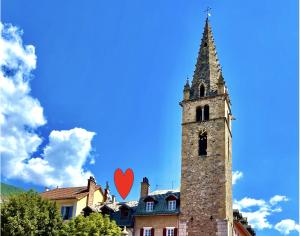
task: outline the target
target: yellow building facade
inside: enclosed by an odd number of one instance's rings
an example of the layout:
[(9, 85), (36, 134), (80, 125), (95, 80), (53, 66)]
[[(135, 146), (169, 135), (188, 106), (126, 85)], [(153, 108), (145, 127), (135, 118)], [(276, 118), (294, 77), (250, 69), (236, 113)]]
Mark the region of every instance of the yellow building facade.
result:
[(62, 216), (64, 220), (68, 220), (81, 214), (84, 208), (88, 206), (92, 208), (103, 203), (104, 201), (104, 194), (101, 187), (97, 185), (94, 178), (90, 176), (87, 186), (77, 187), (62, 188), (58, 188), (50, 190), (45, 190), (47, 191), (41, 193), (42, 198), (52, 200), (50, 201), (55, 201), (57, 205), (61, 212)]

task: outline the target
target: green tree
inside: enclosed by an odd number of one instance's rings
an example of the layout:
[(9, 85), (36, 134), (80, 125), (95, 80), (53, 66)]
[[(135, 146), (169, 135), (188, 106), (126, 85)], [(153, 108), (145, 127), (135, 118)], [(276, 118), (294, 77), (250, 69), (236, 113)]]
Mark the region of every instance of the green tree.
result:
[(32, 190), (30, 191), (11, 196), (8, 200), (1, 205), (1, 235), (7, 236), (8, 235), (12, 236), (19, 235), (26, 236), (39, 235), (48, 236), (57, 235), (62, 226), (62, 219), (55, 202), (51, 202), (47, 200), (42, 199), (40, 195)]
[(109, 217), (107, 216), (103, 217), (102, 214), (98, 213), (93, 213), (86, 217), (85, 217), (81, 215), (76, 217), (76, 218), (69, 221), (64, 224), (62, 229), (60, 233), (60, 236), (68, 236), (72, 235), (77, 236), (120, 236), (121, 234), (121, 229), (116, 225), (115, 221), (111, 221)]

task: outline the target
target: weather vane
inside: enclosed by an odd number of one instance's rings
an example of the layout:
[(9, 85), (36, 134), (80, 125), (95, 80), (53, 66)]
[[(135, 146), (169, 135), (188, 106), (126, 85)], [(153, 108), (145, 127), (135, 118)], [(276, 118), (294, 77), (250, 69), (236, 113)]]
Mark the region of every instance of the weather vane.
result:
[(209, 7), (208, 6), (204, 12), (206, 13), (207, 17), (210, 17), (211, 15), (210, 10), (211, 12), (211, 8)]

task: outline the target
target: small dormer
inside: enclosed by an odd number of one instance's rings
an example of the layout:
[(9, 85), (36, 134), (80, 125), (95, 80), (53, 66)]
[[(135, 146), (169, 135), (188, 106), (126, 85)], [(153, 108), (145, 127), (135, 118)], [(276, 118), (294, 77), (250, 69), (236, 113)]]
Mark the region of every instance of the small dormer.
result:
[(129, 215), (130, 215), (130, 211), (129, 207), (125, 206), (127, 205), (123, 205), (119, 208), (120, 212), (120, 215), (121, 219), (128, 219)]
[(154, 206), (156, 201), (152, 196), (148, 196), (144, 199), (145, 205), (145, 211), (148, 212), (152, 212), (154, 210)]
[(104, 215), (108, 215), (109, 216), (112, 210), (108, 207), (105, 205), (101, 208), (101, 213), (104, 217)]
[(170, 211), (174, 211), (176, 210), (178, 206), (178, 201), (179, 203), (177, 196), (176, 196), (173, 194), (172, 194), (166, 197), (167, 206), (167, 209)]

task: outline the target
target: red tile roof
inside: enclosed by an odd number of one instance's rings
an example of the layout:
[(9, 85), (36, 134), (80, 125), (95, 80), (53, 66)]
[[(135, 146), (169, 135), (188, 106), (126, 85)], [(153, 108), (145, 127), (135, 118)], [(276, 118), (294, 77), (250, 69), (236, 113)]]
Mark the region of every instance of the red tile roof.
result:
[(245, 228), (241, 222), (234, 220), (234, 229), (238, 231), (239, 234), (237, 235), (246, 236), (252, 236), (252, 234)]
[[(88, 190), (86, 186), (81, 186), (83, 187), (74, 187), (62, 188), (58, 188), (43, 192), (41, 194), (42, 197), (47, 199), (54, 200), (73, 199), (80, 199), (88, 195)], [(97, 185), (95, 189), (96, 190), (100, 190), (103, 194), (101, 187)]]

